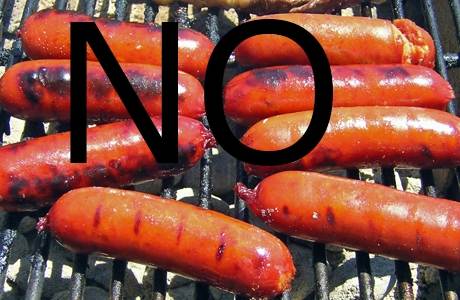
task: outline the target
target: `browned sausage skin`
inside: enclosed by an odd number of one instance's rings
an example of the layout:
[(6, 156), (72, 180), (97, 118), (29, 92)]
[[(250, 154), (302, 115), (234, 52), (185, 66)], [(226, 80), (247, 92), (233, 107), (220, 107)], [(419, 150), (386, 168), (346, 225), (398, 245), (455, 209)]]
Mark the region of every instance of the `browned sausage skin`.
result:
[[(417, 64), (433, 68), (435, 52), (434, 43), (429, 33), (408, 19), (399, 19), (392, 22), (387, 20), (361, 17), (291, 13), (289, 14), (276, 14), (259, 17), (252, 20), (265, 19), (274, 19), (288, 21), (301, 26), (312, 34), (319, 42), (323, 48), (331, 65), (368, 64)], [(236, 58), (242, 65), (259, 67), (281, 65), (304, 65), (308, 63), (308, 59), (302, 48), (293, 41), (285, 37), (277, 35), (258, 35), (244, 41), (236, 48)]]
[[(446, 108), (447, 103), (455, 97), (453, 90), (449, 83), (432, 69), (422, 66), (394, 64), (396, 65), (359, 65), (331, 66), (333, 85), (333, 107), (371, 106), (409, 106), (433, 108), (442, 110)], [(279, 66), (255, 69), (240, 74), (229, 81), (224, 90), (224, 106), (226, 115), (236, 122), (246, 125), (254, 123), (264, 118), (285, 113), (312, 110), (314, 102), (314, 78), (311, 66), (292, 65), (294, 66)]]
[[(55, 60), (41, 60), (27, 61), (16, 64), (7, 70), (0, 80), (0, 105), (13, 115), (20, 118), (38, 121), (70, 121), (70, 60)], [(121, 100), (101, 66), (96, 62), (87, 62), (87, 113), (89, 121), (99, 123), (131, 118)], [(161, 67), (157, 66), (138, 64), (124, 63), (120, 65), (148, 113), (152, 116), (161, 115), (162, 99), (162, 82)], [(183, 72), (179, 71), (178, 76), (178, 114), (197, 119), (204, 115), (204, 92), (200, 82), (192, 76)]]
[[(190, 168), (200, 160), (206, 148), (212, 147), (215, 142), (210, 132), (198, 121), (180, 116), (178, 133), (179, 143), (178, 151), (179, 159), (178, 164), (166, 164), (158, 163), (132, 121), (126, 121), (93, 127), (88, 129), (87, 136), (87, 163), (70, 163), (70, 132), (50, 135), (6, 146), (0, 148), (0, 155), (3, 159), (0, 169), (0, 207), (5, 210), (19, 211), (24, 210), (32, 210), (49, 205), (65, 192), (80, 187), (100, 185), (116, 187), (151, 179), (179, 174)], [(152, 118), (156, 127), (161, 131), (161, 119)]]
[(266, 178), (252, 191), (240, 184), (236, 185), (236, 192), (248, 205), (252, 212), (274, 229), (287, 234), (302, 238), (383, 255), (403, 260), (426, 264), (454, 271), (460, 271), (460, 243), (460, 203), (444, 199), (438, 199), (399, 191), (380, 185), (310, 172), (288, 171), (275, 174)]
[(62, 243), (74, 251), (82, 253), (100, 252), (118, 258), (155, 265), (167, 270), (206, 281), (216, 286), (238, 293), (256, 297), (273, 297), (290, 288), (295, 271), (291, 256), (286, 246), (274, 236), (254, 226), (216, 212), (176, 201), (137, 192), (102, 188), (84, 188), (74, 190), (64, 195), (54, 204), (47, 217), (47, 224), (41, 222), (41, 226), (45, 225)]
[[(161, 65), (161, 46), (162, 42), (161, 35), (161, 28), (150, 24), (131, 23), (99, 18), (93, 18), (77, 12), (48, 9), (37, 12), (28, 18), (20, 30), (20, 35), (25, 52), (31, 59), (70, 59), (70, 22), (95, 22), (117, 60), (123, 62)], [(179, 69), (200, 79), (204, 79), (207, 63), (214, 46), (208, 38), (199, 32), (189, 29), (179, 29), (178, 36), (178, 57)], [(88, 47), (88, 60), (97, 60), (90, 47)]]
[[(430, 109), (410, 107), (370, 107), (361, 107), (334, 108), (331, 117), (327, 130), (321, 141), (310, 153), (298, 160), (288, 164), (275, 166), (265, 166), (245, 164), (245, 168), (248, 173), (263, 177), (280, 171), (293, 170), (317, 170), (360, 167), (390, 167), (394, 166), (407, 167), (433, 168), (450, 167), (460, 165), (460, 119), (446, 112)], [(241, 139), (242, 143), (254, 149), (270, 151), (283, 149), (295, 143), (301, 136), (309, 125), (312, 112), (300, 112), (271, 117), (258, 122), (249, 129)]]

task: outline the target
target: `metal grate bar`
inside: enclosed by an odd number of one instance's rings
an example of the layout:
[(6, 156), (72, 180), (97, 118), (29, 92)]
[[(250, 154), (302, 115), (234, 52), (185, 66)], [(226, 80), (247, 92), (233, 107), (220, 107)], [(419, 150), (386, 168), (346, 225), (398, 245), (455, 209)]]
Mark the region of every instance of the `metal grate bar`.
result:
[(448, 1), (451, 7), (453, 14), (455, 26), (456, 29), (457, 41), (460, 41), (460, 1), (458, 0), (450, 0)]
[(15, 1), (13, 0), (1, 0), (0, 3), (0, 7), (2, 11), (1, 14), (2, 21), (1, 22), (1, 33), (2, 35), (0, 43), (0, 48), (3, 49), (5, 40), (4, 35), (6, 34), (11, 21), (12, 15), (13, 10)]
[(72, 275), (69, 290), (70, 288), (70, 300), (78, 300), (83, 299), (83, 294), (86, 282), (85, 274), (88, 262), (88, 254), (75, 254), (73, 267), (73, 271)]
[[(167, 282), (167, 271), (160, 269), (155, 269), (154, 273), (153, 294), (153, 299), (158, 300), (163, 300), (166, 298)], [(176, 192), (174, 188), (174, 177), (171, 177), (163, 179), (162, 184), (162, 191), (161, 196), (165, 198), (172, 199), (176, 199)]]
[[(356, 251), (356, 259), (358, 278), (359, 283), (360, 299), (367, 300), (371, 300), (375, 299), (374, 294), (374, 286), (373, 282), (374, 282), (370, 265), (370, 261), (369, 254), (361, 251)], [(360, 178), (359, 169), (348, 169), (347, 172), (347, 177), (352, 179), (359, 180)]]
[(188, 16), (188, 9), (187, 5), (183, 5), (177, 2), (172, 3), (170, 6), (169, 14), (169, 18), (178, 23), (179, 28), (190, 28), (192, 24), (191, 20)]
[[(212, 188), (211, 175), (212, 151), (213, 149), (206, 149), (203, 157), (200, 163), (200, 178), (199, 201), (199, 206), (208, 210), (211, 197)], [(195, 286), (195, 299), (209, 299), (210, 297), (209, 285), (202, 282), (197, 282)], [(203, 124), (208, 128), (209, 126), (206, 116), (205, 115), (202, 119)]]
[(329, 291), (328, 274), (326, 258), (325, 244), (313, 243), (313, 264), (315, 279), (315, 299), (320, 300), (329, 300)]
[(44, 232), (39, 233), (35, 241), (35, 250), (32, 257), (32, 265), (27, 286), (26, 294), (24, 299), (31, 300), (37, 300), (41, 299), (41, 295), (43, 290), (44, 279), (44, 275), (46, 268), (46, 262), (48, 258), (49, 250), (51, 241), (49, 232), (44, 231)]
[[(412, 288), (412, 284), (413, 284), (410, 270), (409, 263), (397, 260), (395, 262), (395, 272), (397, 279), (397, 291), (398, 299), (414, 299), (413, 289)], [(382, 183), (387, 186), (394, 188), (396, 188), (396, 185), (394, 171), (392, 168), (382, 168)]]
[(155, 21), (155, 17), (158, 12), (158, 5), (154, 4), (153, 1), (147, 1), (144, 13), (144, 22), (147, 23), (152, 23)]
[(118, 300), (123, 299), (123, 288), (125, 273), (127, 265), (127, 262), (122, 260), (115, 259), (113, 262), (112, 273), (112, 278), (110, 290), (110, 299), (113, 300)]
[(57, 0), (54, 5), (54, 8), (60, 10), (65, 10), (67, 5), (68, 0)]
[(21, 213), (9, 213), (6, 217), (6, 223), (5, 227), (0, 234), (0, 298), (4, 297), (3, 296), (4, 290), (4, 283), (5, 283), (8, 266), (8, 259), (15, 237), (16, 239), (17, 231), (16, 229), (19, 223), (23, 216)]

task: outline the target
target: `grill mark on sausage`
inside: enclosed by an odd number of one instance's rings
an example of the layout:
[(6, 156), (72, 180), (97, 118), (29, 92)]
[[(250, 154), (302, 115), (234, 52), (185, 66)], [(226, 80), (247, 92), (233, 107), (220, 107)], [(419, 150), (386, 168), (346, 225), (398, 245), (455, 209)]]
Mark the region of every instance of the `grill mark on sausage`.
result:
[(41, 99), (43, 96), (42, 92), (36, 87), (38, 76), (37, 72), (25, 72), (20, 75), (20, 82), (24, 83), (20, 85), (23, 87), (24, 96), (30, 103), (35, 104), (39, 103)]
[(273, 87), (279, 86), (280, 84), (288, 79), (287, 73), (283, 70), (274, 68), (270, 68), (272, 69), (253, 70), (252, 74), (253, 74), (255, 82), (255, 84), (260, 84), (262, 83), (267, 85)]
[(224, 252), (226, 248), (226, 246), (225, 233), (222, 232), (220, 236), (220, 242), (216, 252), (216, 260), (219, 261), (222, 259)]
[(142, 222), (142, 214), (141, 210), (137, 210), (134, 219), (134, 225), (133, 232), (137, 235), (139, 234), (140, 226)]
[(386, 79), (391, 79), (401, 77), (409, 77), (410, 75), (409, 71), (408, 73), (404, 68), (398, 66), (396, 67), (389, 67), (391, 68), (385, 67), (380, 67), (379, 70), (383, 75)]
[(180, 241), (184, 230), (184, 222), (182, 219), (178, 227), (176, 238), (176, 242), (178, 245)]
[(434, 158), (433, 154), (429, 148), (428, 146), (422, 144), (421, 147), (421, 152), (424, 157), (430, 160), (434, 160)]
[(282, 210), (285, 215), (289, 215), (290, 214), (289, 209), (287, 206), (283, 206)]
[(94, 216), (93, 221), (93, 227), (96, 228), (99, 226), (100, 222), (101, 214), (102, 204), (101, 204), (97, 206)]
[(328, 224), (332, 226), (335, 225), (335, 216), (333, 211), (331, 207), (327, 207), (326, 212), (326, 217)]

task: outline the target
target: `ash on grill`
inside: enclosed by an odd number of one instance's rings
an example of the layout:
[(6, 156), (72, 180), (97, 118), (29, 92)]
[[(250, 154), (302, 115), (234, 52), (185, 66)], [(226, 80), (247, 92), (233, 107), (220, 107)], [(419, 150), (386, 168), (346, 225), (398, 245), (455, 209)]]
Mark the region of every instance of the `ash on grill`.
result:
[[(104, 258), (99, 256), (74, 255), (63, 248), (46, 234), (37, 235), (34, 227), (37, 218), (46, 212), (40, 211), (29, 215), (21, 213), (1, 214), (2, 229), (0, 236), (0, 295), (5, 299), (80, 299), (83, 293), (86, 299), (98, 299), (108, 297), (119, 300), (122, 295), (127, 299), (162, 299), (166, 298), (189, 299), (234, 299), (233, 295), (173, 274), (143, 265)], [(398, 262), (360, 252), (356, 253), (337, 248), (300, 241), (281, 236), (288, 245), (293, 255), (297, 269), (297, 274), (292, 291), (283, 295), (283, 299), (348, 299), (360, 298), (365, 299), (411, 299), (412, 293), (420, 299), (442, 298), (458, 299), (455, 289), (460, 289), (459, 279), (445, 272), (439, 272), (442, 284), (438, 284), (438, 271), (431, 268)], [(52, 0), (0, 0), (1, 37), (0, 74), (8, 67), (22, 59), (21, 45), (14, 34), (23, 20), (34, 11), (49, 7), (83, 11), (89, 15), (141, 22), (176, 20), (184, 27), (192, 27), (206, 34), (215, 42), (230, 29), (250, 16), (246, 14), (237, 14), (234, 10), (204, 9), (200, 11), (189, 5), (156, 6), (146, 0), (129, 3), (125, 0), (82, 1)], [(130, 187), (139, 190), (179, 199), (250, 221), (268, 230), (262, 223), (252, 218), (244, 208), (244, 203), (234, 198), (232, 188), (236, 180), (245, 182), (252, 186), (256, 184), (255, 178), (247, 178), (242, 170), (241, 165), (221, 150), (212, 149), (204, 156), (202, 163), (182, 176)], [(409, 17), (429, 29), (436, 43), (438, 72), (446, 78), (450, 75), (451, 83), (457, 91), (459, 57), (458, 51), (460, 10), (460, 0), (438, 1), (436, 11), (444, 13), (438, 19), (431, 0), (409, 1), (404, 6), (402, 0), (393, 0), (377, 7), (371, 7), (365, 0), (360, 7), (341, 11), (342, 13), (386, 18)], [(373, 181), (415, 193), (421, 192), (433, 196), (457, 197), (459, 189), (454, 172), (445, 170), (433, 172), (429, 170), (386, 170), (347, 170), (340, 174), (352, 178)], [(5, 133), (3, 143), (12, 143), (22, 139), (68, 129), (66, 124), (46, 124), (27, 122), (9, 117), (3, 110), (0, 114), (0, 133)], [(439, 33), (437, 19), (442, 28), (457, 28), (457, 36), (447, 29)], [(242, 71), (234, 64), (229, 71), (232, 75)], [(443, 52), (442, 46), (447, 47), (454, 53)], [(449, 112), (456, 112), (456, 106), (450, 105)], [(448, 75), (447, 68), (453, 70)]]

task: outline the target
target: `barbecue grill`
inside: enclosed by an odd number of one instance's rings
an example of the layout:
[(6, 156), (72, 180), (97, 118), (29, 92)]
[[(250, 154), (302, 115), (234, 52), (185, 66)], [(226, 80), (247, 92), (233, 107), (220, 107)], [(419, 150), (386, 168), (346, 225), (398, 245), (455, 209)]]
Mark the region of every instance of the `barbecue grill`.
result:
[[(374, 8), (367, 0), (353, 10), (354, 15), (375, 16), (376, 10), (379, 18), (410, 18), (430, 32), (434, 40), (436, 48), (436, 69), (446, 80), (457, 75), (454, 69), (460, 67), (460, 52), (446, 52), (442, 49), (447, 46), (455, 48), (460, 40), (460, 0), (442, 0), (435, 3), (431, 0), (412, 0), (405, 3), (401, 0), (393, 0)], [(25, 299), (40, 299), (43, 291), (46, 265), (52, 239), (48, 233), (42, 232), (36, 236), (35, 245), (31, 255), (31, 265)], [(1, 37), (0, 42), (0, 63), (7, 68), (23, 59), (21, 43), (16, 37), (14, 32), (8, 31), (16, 4), (14, 0), (0, 0)], [(5, 281), (8, 268), (8, 258), (18, 231), (18, 226), (23, 217), (30, 216), (35, 218), (45, 215), (46, 209), (31, 213), (7, 213), (0, 235), (0, 295), (3, 295)], [(186, 27), (198, 26), (199, 29), (217, 43), (224, 30), (219, 17), (220, 9), (212, 8), (208, 10), (203, 25), (195, 25), (188, 16), (188, 5), (174, 4), (170, 7), (170, 20), (179, 22), (179, 26)], [(325, 245), (312, 242), (315, 290), (307, 299), (329, 299), (328, 271)], [(212, 194), (212, 169), (216, 163), (211, 149), (207, 151), (199, 166), (199, 205), (204, 208), (209, 208)], [(358, 251), (355, 255), (359, 282), (360, 299), (374, 299), (373, 282), (369, 254)], [(74, 257), (73, 272), (70, 281), (70, 299), (82, 299), (86, 279), (85, 274), (89, 256), (77, 253)], [(408, 263), (401, 261), (395, 261), (395, 272), (397, 280), (396, 295), (399, 299), (414, 299), (413, 290), (413, 281)], [(111, 299), (122, 299), (124, 280), (127, 262), (114, 259), (113, 264), (110, 294)], [(422, 191), (427, 195), (435, 197), (439, 195), (439, 188), (435, 183), (438, 179), (438, 173), (431, 170), (413, 170), (420, 176), (422, 183)], [(443, 299), (458, 299), (458, 294), (453, 285), (454, 275), (445, 271), (438, 271)], [(167, 287), (166, 271), (155, 269), (152, 295), (154, 299), (165, 299)], [(249, 177), (244, 173), (241, 163), (234, 160), (226, 160), (227, 168), (236, 171), (235, 178), (253, 187), (257, 182), (256, 178)], [(448, 171), (451, 175), (446, 191), (447, 197), (456, 198), (460, 190), (459, 179), (459, 168)], [(383, 169), (375, 171), (375, 181), (388, 186), (396, 186), (394, 169)], [(176, 198), (176, 190), (182, 187), (173, 177), (162, 180), (162, 197)], [(133, 3), (126, 0), (116, 0), (115, 9), (115, 20), (127, 20)], [(26, 122), (22, 138), (45, 135), (44, 124), (36, 122)], [(441, 33), (438, 18), (441, 6), (444, 10), (442, 14), (452, 18), (452, 29), (455, 28), (455, 33), (448, 30)], [(38, 9), (39, 0), (26, 0), (22, 13), (21, 24), (30, 15)], [(77, 9), (89, 15), (95, 15), (96, 0), (80, 0)], [(195, 299), (211, 299), (208, 285), (197, 281), (194, 295)], [(234, 217), (248, 221), (248, 213), (242, 201), (235, 198)], [(157, 14), (159, 7), (147, 0), (145, 4), (145, 22), (152, 22)], [(10, 117), (6, 112), (0, 111), (0, 137), (10, 132)], [(68, 0), (56, 0), (53, 7), (63, 10), (68, 7)], [(360, 173), (358, 169), (346, 170), (346, 177), (360, 179)], [(56, 131), (68, 130), (68, 124), (54, 124)], [(299, 243), (300, 241), (284, 236), (280, 236), (285, 243)], [(456, 104), (453, 100), (448, 107), (449, 112), (455, 114), (457, 110)], [(108, 1), (103, 1), (101, 15), (107, 16)], [(241, 68), (230, 61), (231, 72), (242, 72)], [(240, 22), (250, 17), (247, 13), (237, 13)], [(449, 80), (456, 90), (459, 86), (459, 80)], [(291, 299), (289, 292), (285, 292), (279, 299)], [(4, 47), (7, 40), (13, 41), (10, 49)], [(247, 298), (235, 294), (237, 300)], [(442, 23), (450, 21), (443, 18)], [(441, 39), (447, 34), (447, 39)], [(206, 119), (202, 119), (206, 126)]]

